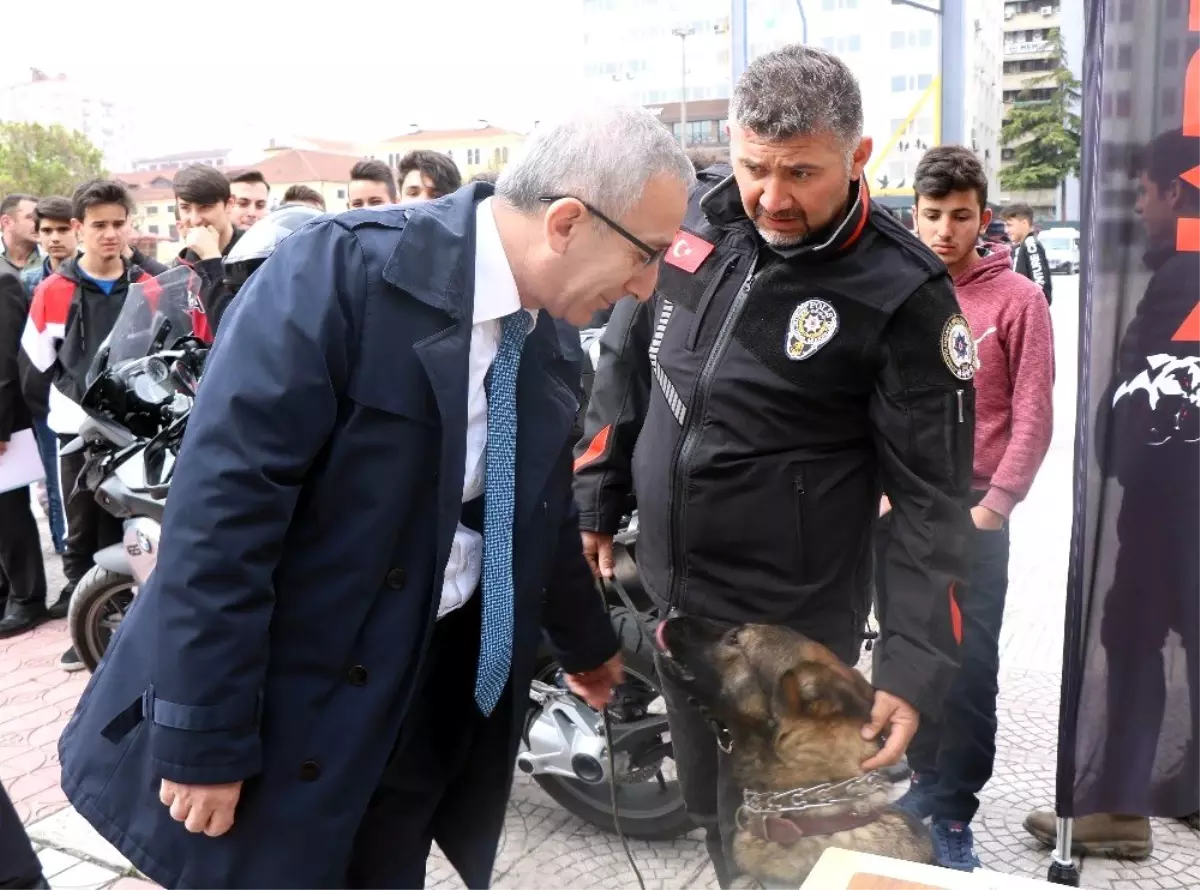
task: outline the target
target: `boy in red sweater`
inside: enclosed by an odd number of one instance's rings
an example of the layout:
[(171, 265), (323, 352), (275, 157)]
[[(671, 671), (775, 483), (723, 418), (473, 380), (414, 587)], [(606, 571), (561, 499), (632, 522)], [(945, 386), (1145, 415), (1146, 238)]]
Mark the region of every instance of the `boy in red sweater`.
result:
[(1029, 491), (1051, 441), (1054, 364), (1051, 321), (1046, 298), (1032, 281), (1012, 271), (1008, 247), (995, 244), (977, 248), (977, 240), (990, 221), (986, 176), (975, 154), (961, 146), (940, 146), (927, 151), (915, 173), (917, 235), (949, 268), (974, 346), (976, 411), (974, 445), (972, 515), (976, 528), (972, 542), (971, 586), (959, 596), (962, 620), (959, 672), (946, 698), (941, 723), (923, 721), (907, 753), (914, 775), (910, 789), (897, 804), (921, 819), (932, 817), (935, 854), (941, 866), (969, 871), (978, 866), (970, 825), (979, 805), (977, 796), (991, 776), (994, 764), (999, 660), (998, 644), (1008, 582), (1009, 516)]

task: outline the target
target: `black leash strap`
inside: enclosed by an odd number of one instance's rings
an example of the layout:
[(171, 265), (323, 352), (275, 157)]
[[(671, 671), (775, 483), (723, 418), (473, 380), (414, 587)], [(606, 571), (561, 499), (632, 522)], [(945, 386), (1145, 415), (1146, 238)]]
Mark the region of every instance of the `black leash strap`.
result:
[(625, 853), (641, 890), (647, 890), (643, 878), (636, 864), (627, 840), (620, 827), (617, 798), (615, 761), (609, 708), (605, 706), (602, 711), (608, 760), (610, 773), (609, 779), (614, 829), (620, 840)]

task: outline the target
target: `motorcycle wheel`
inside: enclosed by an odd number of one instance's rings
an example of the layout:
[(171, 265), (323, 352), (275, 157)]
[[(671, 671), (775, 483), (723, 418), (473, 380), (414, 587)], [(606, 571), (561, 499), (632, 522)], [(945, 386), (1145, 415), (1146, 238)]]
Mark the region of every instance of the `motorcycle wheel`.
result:
[[(617, 782), (618, 815), (622, 833), (627, 837), (648, 840), (668, 840), (676, 838), (694, 829), (695, 825), (687, 814), (677, 779), (665, 780), (660, 774), (637, 784)], [(644, 698), (643, 707), (659, 695), (658, 679), (653, 656), (654, 644), (651, 632), (637, 615), (626, 608), (616, 608), (611, 611), (611, 620), (619, 638), (626, 679), (618, 693)], [(577, 817), (603, 830), (615, 831), (609, 782), (595, 785), (554, 775), (534, 775), (534, 780), (557, 803)], [(547, 658), (536, 667), (535, 678), (544, 682), (552, 682), (559, 669), (557, 663)]]
[(70, 600), (67, 621), (72, 644), (88, 672), (94, 672), (105, 652), (117, 627), (132, 604), (136, 585), (133, 577), (109, 571), (99, 566), (94, 566), (79, 582)]

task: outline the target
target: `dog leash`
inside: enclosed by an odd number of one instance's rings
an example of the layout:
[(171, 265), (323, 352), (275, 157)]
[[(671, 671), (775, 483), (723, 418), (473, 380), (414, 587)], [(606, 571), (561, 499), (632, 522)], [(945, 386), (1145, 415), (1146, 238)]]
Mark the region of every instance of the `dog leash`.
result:
[(610, 714), (607, 704), (602, 710), (603, 722), (609, 767), (609, 782), (611, 798), (614, 829), (620, 840), (630, 866), (637, 880), (640, 890), (646, 890), (645, 883), (636, 863), (627, 840), (620, 826), (617, 796), (615, 758), (613, 748)]

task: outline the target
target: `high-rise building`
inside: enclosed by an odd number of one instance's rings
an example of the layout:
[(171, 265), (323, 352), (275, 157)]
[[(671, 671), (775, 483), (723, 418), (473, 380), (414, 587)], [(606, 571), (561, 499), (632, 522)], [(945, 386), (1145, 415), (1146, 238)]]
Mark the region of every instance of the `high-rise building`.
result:
[(63, 75), (51, 76), (38, 69), (31, 69), (31, 78), (27, 81), (0, 88), (0, 121), (36, 123), (46, 126), (58, 125), (83, 133), (103, 154), (108, 169), (122, 169), (128, 167), (132, 158), (134, 136), (131, 132), (136, 116), (117, 102), (98, 94), (83, 83), (69, 80)]
[[(1005, 0), (1003, 15), (1003, 100), (1006, 120), (1011, 108), (1018, 103), (1047, 101), (1053, 97), (1055, 88), (1045, 79), (1057, 66), (1056, 44), (1053, 33), (1061, 27), (1061, 0)], [(1002, 189), (1001, 198), (1004, 203), (1019, 202), (1029, 204), (1038, 217), (1052, 218), (1055, 214), (1059, 196), (1059, 188), (1051, 187), (1040, 189)], [(1002, 150), (1002, 167), (1011, 162), (1015, 154), (1013, 146), (1004, 146)]]
[[(938, 141), (939, 18), (931, 13), (881, 0), (746, 0), (750, 59), (790, 43), (804, 42), (839, 55), (857, 75), (863, 95), (865, 133), (874, 140), (874, 154), (868, 168), (874, 194), (911, 199), (913, 170), (925, 150)], [(583, 81), (590, 98), (647, 105), (678, 135), (685, 128), (688, 145), (720, 147), (727, 141), (728, 103), (731, 93), (731, 0), (583, 0)], [(1001, 16), (996, 0), (967, 0), (965, 134), (982, 160), (996, 190), (999, 165)], [(680, 107), (686, 84), (686, 107)]]

